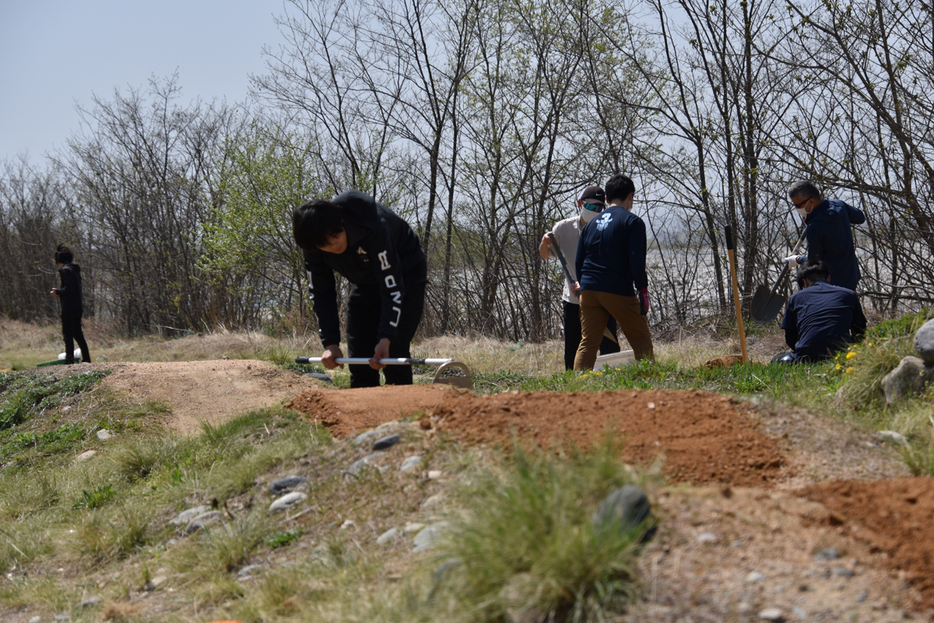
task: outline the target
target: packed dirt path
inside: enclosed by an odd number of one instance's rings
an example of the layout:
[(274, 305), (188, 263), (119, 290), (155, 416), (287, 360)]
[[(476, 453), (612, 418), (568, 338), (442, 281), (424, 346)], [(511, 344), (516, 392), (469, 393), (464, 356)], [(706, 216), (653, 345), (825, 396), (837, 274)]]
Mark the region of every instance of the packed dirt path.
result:
[[(103, 384), (138, 400), (161, 400), (173, 410), (166, 424), (184, 434), (197, 433), (202, 421), (216, 424), (255, 407), (285, 405), (328, 427), (340, 439), (400, 418), (417, 419), (428, 433), (439, 433), (464, 444), (507, 446), (513, 438), (547, 447), (572, 444), (584, 449), (614, 433), (624, 461), (645, 465), (661, 460), (668, 484), (651, 494), (663, 524), (640, 560), (647, 594), (625, 621), (755, 621), (759, 608), (773, 603), (781, 607), (784, 620), (864, 621), (934, 620), (934, 485), (931, 478), (911, 478), (902, 462), (876, 436), (845, 423), (779, 405), (746, 403), (716, 394), (654, 390), (589, 393), (511, 392), (486, 397), (441, 385), (341, 390), (258, 361), (223, 360), (170, 363), (82, 364), (71, 370), (112, 369)], [(832, 545), (841, 554), (838, 561), (819, 561), (814, 555)]]

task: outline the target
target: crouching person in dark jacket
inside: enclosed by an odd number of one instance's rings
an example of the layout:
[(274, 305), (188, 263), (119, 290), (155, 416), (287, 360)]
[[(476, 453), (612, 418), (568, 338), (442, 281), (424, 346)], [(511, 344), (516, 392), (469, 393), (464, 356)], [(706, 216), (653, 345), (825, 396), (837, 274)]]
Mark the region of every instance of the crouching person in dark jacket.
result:
[(339, 344), (341, 338), (335, 273), (342, 275), (352, 284), (347, 305), (347, 343), (350, 357), (370, 357), (369, 365), (350, 365), (351, 388), (380, 385), (379, 370), (383, 369), (386, 384), (412, 384), (412, 366), (386, 366), (377, 362), (384, 358), (411, 358), (410, 345), (422, 317), (427, 279), (427, 265), (425, 256), (416, 234), (402, 218), (363, 192), (352, 190), (343, 193), (332, 200), (313, 200), (296, 209), (293, 215), (293, 237), (303, 251), (305, 267), (309, 278), (309, 291), (324, 348), (322, 363), (328, 370), (337, 367), (335, 359), (343, 357)]
[(852, 290), (828, 282), (829, 273), (825, 263), (811, 261), (799, 269), (798, 278), (800, 290), (793, 295), (788, 302), (782, 324), (785, 334), (786, 342), (794, 351), (773, 357), (773, 362), (811, 362), (829, 359), (836, 351), (846, 348), (848, 344), (861, 341), (866, 329), (867, 322), (858, 298)]
[(87, 363), (91, 361), (87, 344), (82, 331), (83, 299), (80, 266), (74, 263), (72, 251), (66, 246), (60, 243), (55, 253), (55, 260), (60, 275), (61, 287), (51, 289), (51, 295), (60, 299), (63, 337), (65, 344), (65, 364), (75, 364), (73, 353), (76, 341), (81, 351), (81, 360)]

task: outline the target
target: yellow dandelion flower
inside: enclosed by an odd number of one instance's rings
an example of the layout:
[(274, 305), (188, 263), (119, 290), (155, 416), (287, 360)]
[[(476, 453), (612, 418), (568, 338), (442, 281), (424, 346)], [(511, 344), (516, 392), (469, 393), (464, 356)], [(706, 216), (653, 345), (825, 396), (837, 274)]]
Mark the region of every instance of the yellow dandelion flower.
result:
[(837, 363), (835, 367), (836, 370), (838, 370), (842, 369), (842, 365), (839, 363)]
[(846, 358), (848, 360), (853, 358), (856, 357), (856, 352), (852, 351), (851, 351), (847, 353)]
[(854, 368), (852, 367), (848, 367), (845, 371), (846, 374), (851, 374), (854, 370)]

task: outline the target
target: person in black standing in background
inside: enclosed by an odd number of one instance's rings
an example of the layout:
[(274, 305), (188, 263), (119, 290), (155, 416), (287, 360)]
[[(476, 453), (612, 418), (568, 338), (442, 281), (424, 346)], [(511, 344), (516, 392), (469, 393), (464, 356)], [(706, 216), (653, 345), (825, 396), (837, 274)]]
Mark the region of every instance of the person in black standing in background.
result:
[(427, 279), (427, 261), (416, 234), (402, 218), (363, 192), (350, 189), (331, 200), (317, 199), (304, 204), (293, 212), (293, 238), (303, 251), (305, 267), (309, 277), (309, 290), (325, 351), (321, 362), (328, 370), (338, 366), (334, 359), (343, 357), (340, 347), (340, 325), (338, 312), (335, 272), (341, 274), (352, 284), (347, 306), (347, 341), (350, 358), (370, 356), (369, 365), (350, 365), (351, 388), (379, 386), (379, 370), (383, 368), (386, 384), (413, 384), (412, 369), (407, 365), (386, 366), (377, 362), (384, 358), (411, 358), (410, 345), (422, 317)]
[(66, 245), (59, 244), (55, 253), (55, 260), (60, 275), (61, 287), (51, 289), (51, 296), (60, 299), (63, 337), (65, 344), (65, 364), (74, 364), (74, 343), (77, 342), (81, 352), (81, 361), (87, 363), (91, 361), (87, 344), (82, 331), (83, 300), (82, 293), (82, 283), (79, 265), (75, 264), (72, 252)]

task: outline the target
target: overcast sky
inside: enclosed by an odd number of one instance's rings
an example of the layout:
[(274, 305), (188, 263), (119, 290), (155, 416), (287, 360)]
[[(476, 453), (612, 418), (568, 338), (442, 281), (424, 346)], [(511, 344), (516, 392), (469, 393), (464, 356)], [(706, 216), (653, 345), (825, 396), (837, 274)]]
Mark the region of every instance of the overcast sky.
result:
[(181, 91), (180, 106), (200, 97), (204, 101), (227, 99), (228, 104), (245, 101), (249, 88), (249, 76), (266, 72), (262, 51), (264, 44), (276, 49), (282, 40), (273, 18), (284, 14), (283, 0), (0, 0), (0, 160), (9, 160), (28, 151), (29, 160), (38, 165), (46, 154), (65, 147), (65, 141), (81, 128), (75, 104), (91, 107), (93, 93), (110, 102), (116, 88), (126, 95), (130, 88), (145, 89), (151, 77), (167, 78), (177, 71)]

